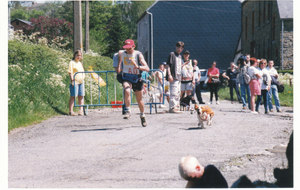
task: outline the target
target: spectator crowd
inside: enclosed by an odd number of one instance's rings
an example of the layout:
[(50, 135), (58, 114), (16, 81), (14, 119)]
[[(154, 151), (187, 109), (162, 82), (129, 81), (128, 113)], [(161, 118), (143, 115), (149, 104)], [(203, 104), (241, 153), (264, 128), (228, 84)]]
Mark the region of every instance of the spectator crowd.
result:
[[(237, 66), (234, 62), (230, 62), (230, 66), (222, 75), (217, 67), (217, 62), (213, 61), (207, 72), (207, 84), (210, 94), (210, 98), (208, 104), (213, 104), (213, 96), (218, 106), (220, 104), (219, 100), (218, 92), (221, 81), (220, 76), (229, 81), (228, 82), (231, 103), (234, 103), (234, 90), (238, 100), (242, 105), (243, 110), (249, 109), (254, 114), (259, 113), (259, 107), (262, 103), (265, 109), (265, 113), (274, 112), (272, 98), (274, 99), (276, 111), (281, 113), (280, 103), (277, 86), (278, 86), (278, 75), (277, 71), (274, 67), (274, 60), (258, 59), (251, 57), (248, 53), (248, 55), (240, 57), (237, 62)], [(165, 81), (168, 82), (169, 88), (168, 94), (169, 108), (169, 113), (176, 113), (180, 112), (180, 101), (184, 99), (187, 96), (191, 96), (191, 102), (194, 103), (205, 104), (201, 95), (201, 84), (200, 86), (201, 73), (198, 66), (198, 61), (195, 59), (190, 59), (190, 53), (187, 49), (183, 52), (184, 46), (182, 41), (177, 42), (175, 51), (170, 53), (167, 62), (160, 64), (159, 69), (164, 73)], [(182, 51), (184, 56), (181, 56)]]
[[(190, 105), (190, 101), (194, 104), (205, 104), (202, 98), (201, 91), (202, 86), (200, 82), (202, 76), (196, 59), (191, 59), (189, 50), (184, 51), (184, 42), (178, 41), (175, 46), (175, 51), (170, 52), (166, 62), (159, 64), (158, 70), (151, 76), (148, 74), (149, 68), (141, 52), (134, 50), (135, 45), (133, 40), (129, 39), (125, 41), (124, 48), (114, 55), (113, 60), (113, 65), (117, 73), (117, 80), (123, 85), (125, 106), (123, 106), (123, 112), (124, 118), (130, 118), (130, 92), (131, 88), (135, 92), (141, 113), (142, 125), (146, 126), (144, 111), (144, 103), (142, 99), (142, 94), (143, 82), (147, 79), (153, 77), (157, 82), (159, 93), (159, 102), (163, 103), (163, 97), (165, 97), (169, 103), (169, 113), (180, 113), (180, 106), (183, 99), (191, 110), (194, 106)], [(274, 99), (276, 111), (281, 113), (280, 102), (278, 92), (278, 75), (277, 71), (274, 67), (274, 60), (258, 59), (252, 57), (248, 54), (239, 58), (236, 65), (233, 61), (227, 70), (221, 74), (216, 61), (212, 62), (210, 67), (207, 71), (207, 78), (205, 82), (210, 92), (210, 96), (208, 104), (213, 104), (213, 98), (215, 98), (216, 104), (220, 105), (218, 92), (221, 81), (221, 77), (228, 81), (229, 91), (232, 104), (234, 100), (234, 90), (238, 100), (242, 105), (243, 110), (249, 109), (254, 114), (258, 114), (260, 105), (264, 104), (265, 113), (274, 112), (272, 99)], [(83, 79), (85, 75), (73, 78), (74, 73), (84, 70), (81, 61), (81, 51), (76, 51), (69, 65), (70, 83), (70, 91), (71, 95), (70, 99), (69, 108), (70, 115), (75, 115), (73, 111), (74, 101), (75, 97), (78, 96), (80, 105), (83, 105), (84, 87)], [(79, 115), (84, 115), (81, 106)], [(165, 107), (163, 104), (159, 107)]]

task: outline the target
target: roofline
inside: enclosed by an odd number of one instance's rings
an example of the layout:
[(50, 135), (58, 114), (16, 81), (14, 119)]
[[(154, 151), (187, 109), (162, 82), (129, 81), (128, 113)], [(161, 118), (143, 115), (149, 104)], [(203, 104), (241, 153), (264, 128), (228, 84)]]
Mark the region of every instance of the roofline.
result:
[(147, 12), (148, 11), (148, 13), (150, 9), (161, 0), (157, 0), (149, 7), (148, 8), (148, 9), (147, 8), (145, 12)]
[(149, 10), (156, 4), (161, 0), (156, 0), (152, 5), (148, 7), (145, 11), (140, 17), (137, 21), (137, 23), (148, 13), (146, 12), (151, 12)]
[[(22, 22), (23, 23), (28, 24), (29, 23), (29, 25), (32, 25), (32, 22), (24, 20), (17, 18), (13, 20), (12, 19), (11, 23), (17, 20)], [(28, 23), (26, 23), (27, 21)]]
[(243, 6), (247, 1), (248, 3), (248, 0), (244, 0), (241, 4)]
[(140, 17), (137, 21), (136, 23), (137, 23), (141, 22), (139, 21), (142, 20), (147, 13), (147, 11), (145, 11)]

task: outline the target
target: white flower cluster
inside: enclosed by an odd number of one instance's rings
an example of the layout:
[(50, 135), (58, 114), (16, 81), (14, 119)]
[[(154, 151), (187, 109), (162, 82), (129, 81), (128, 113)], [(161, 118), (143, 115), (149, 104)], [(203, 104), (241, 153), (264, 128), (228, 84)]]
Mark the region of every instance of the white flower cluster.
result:
[(16, 40), (23, 41), (27, 41), (28, 38), (27, 35), (24, 34), (22, 30), (18, 30), (14, 31), (14, 36), (11, 40), (15, 39)]
[(99, 54), (95, 52), (94, 53), (91, 49), (86, 52), (85, 53), (86, 55), (90, 55), (96, 57), (94, 56), (99, 56)]
[(65, 38), (61, 36), (58, 36), (52, 40), (52, 44), (53, 44), (59, 47), (65, 47), (70, 44), (70, 41), (69, 41)]
[[(88, 100), (90, 101), (90, 100), (92, 96), (92, 100), (94, 104), (97, 103), (98, 103), (99, 99), (98, 100), (99, 96), (99, 88), (98, 83), (95, 83), (97, 82), (93, 80), (90, 74), (86, 74), (85, 77), (85, 94)], [(104, 94), (100, 94), (101, 97)]]
[(38, 44), (45, 45), (49, 47), (56, 47), (61, 48), (65, 47), (71, 43), (68, 39), (61, 36), (58, 36), (54, 38), (54, 39), (49, 42), (47, 38), (43, 37), (39, 37), (40, 33), (41, 32), (35, 32), (28, 36), (24, 34), (22, 30), (17, 30), (13, 32), (13, 37), (9, 38), (9, 40), (13, 40), (13, 39), (25, 42), (29, 42), (34, 44)]
[(13, 40), (14, 38), (14, 30), (10, 28), (8, 30), (8, 40)]
[(57, 74), (51, 73), (51, 77), (46, 81), (46, 85), (49, 85), (54, 88), (56, 87), (65, 88), (66, 86), (63, 82), (63, 78), (62, 76)]
[(9, 69), (11, 69), (15, 71), (19, 71), (18, 72), (22, 71), (21, 67), (17, 64), (12, 64), (14, 65), (8, 65)]
[(284, 84), (291, 85), (289, 84), (293, 84), (293, 75), (288, 73), (282, 74), (283, 73), (279, 73), (279, 81)]

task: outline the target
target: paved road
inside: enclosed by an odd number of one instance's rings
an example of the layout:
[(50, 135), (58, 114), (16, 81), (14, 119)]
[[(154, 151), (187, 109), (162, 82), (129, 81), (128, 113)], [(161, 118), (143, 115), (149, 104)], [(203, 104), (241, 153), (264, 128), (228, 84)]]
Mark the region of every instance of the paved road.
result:
[(133, 109), (134, 114), (130, 120), (123, 120), (120, 110), (104, 109), (90, 110), (89, 115), (76, 117), (64, 116), (57, 116), (36, 125), (12, 131), (9, 135), (9, 172), (9, 188), (27, 187), (54, 188), (71, 187), (75, 188), (82, 187), (90, 188), (95, 187), (121, 187), (125, 188), (136, 187), (184, 187), (187, 182), (179, 177), (178, 164), (181, 156), (192, 155), (196, 156), (203, 165), (214, 164), (219, 168), (230, 185), (241, 175), (246, 174), (252, 180), (260, 179), (271, 182), (275, 180), (272, 173), (274, 167), (287, 167), (287, 162), (283, 153), (293, 126), (293, 108), (283, 108), (283, 113), (262, 114), (256, 115), (252, 114), (247, 111), (241, 111), (241, 105), (237, 103), (233, 104), (227, 101), (221, 101), (221, 105), (211, 105), (215, 112), (215, 116), (212, 127), (201, 130), (197, 129), (197, 119), (195, 114), (191, 115), (188, 111), (181, 114), (169, 114), (160, 109), (158, 114), (147, 114), (148, 127), (141, 127), (137, 109)]

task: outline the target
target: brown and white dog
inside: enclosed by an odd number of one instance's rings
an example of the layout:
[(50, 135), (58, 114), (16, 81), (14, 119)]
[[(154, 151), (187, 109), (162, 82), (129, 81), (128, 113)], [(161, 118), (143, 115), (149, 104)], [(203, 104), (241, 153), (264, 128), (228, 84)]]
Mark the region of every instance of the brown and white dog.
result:
[(212, 122), (212, 117), (213, 119), (214, 114), (213, 110), (208, 106), (198, 106), (196, 103), (195, 105), (195, 110), (197, 111), (198, 123), (199, 128), (204, 128), (204, 122), (206, 121), (208, 126), (211, 126)]

